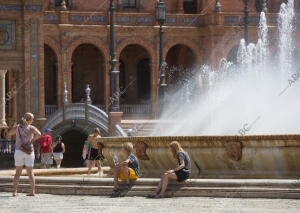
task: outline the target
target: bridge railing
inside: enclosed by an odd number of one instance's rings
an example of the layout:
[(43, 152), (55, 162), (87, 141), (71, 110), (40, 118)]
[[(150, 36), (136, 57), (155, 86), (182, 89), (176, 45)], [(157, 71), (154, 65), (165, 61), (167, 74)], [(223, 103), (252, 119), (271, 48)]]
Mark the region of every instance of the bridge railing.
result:
[(15, 140), (5, 140), (1, 139), (0, 142), (0, 155), (13, 155), (15, 150)]
[[(119, 106), (122, 112), (126, 115), (141, 115), (145, 114), (148, 115), (152, 113), (152, 108), (151, 104), (132, 104), (130, 105), (126, 104), (124, 105), (124, 104)], [(58, 110), (58, 106), (56, 105), (46, 105), (45, 108), (45, 113), (47, 118), (49, 117)], [(105, 105), (94, 105), (96, 106), (101, 109), (101, 110), (106, 111)]]

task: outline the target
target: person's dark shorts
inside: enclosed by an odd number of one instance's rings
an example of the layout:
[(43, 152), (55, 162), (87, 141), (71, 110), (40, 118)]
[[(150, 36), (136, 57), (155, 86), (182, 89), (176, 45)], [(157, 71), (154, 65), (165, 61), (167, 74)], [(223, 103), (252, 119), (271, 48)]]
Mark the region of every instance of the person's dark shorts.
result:
[(188, 179), (190, 174), (187, 172), (185, 172), (181, 170), (177, 171), (175, 171), (176, 177), (177, 175), (177, 180), (178, 182), (182, 182)]
[(89, 155), (88, 153), (88, 158), (86, 159), (91, 160), (103, 160), (103, 157), (102, 156), (98, 154), (98, 149), (91, 148)]

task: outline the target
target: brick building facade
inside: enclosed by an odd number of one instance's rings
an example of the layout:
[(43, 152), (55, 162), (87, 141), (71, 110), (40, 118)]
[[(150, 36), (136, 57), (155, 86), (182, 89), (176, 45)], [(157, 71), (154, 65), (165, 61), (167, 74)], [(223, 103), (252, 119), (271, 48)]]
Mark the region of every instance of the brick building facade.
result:
[[(10, 124), (17, 120), (21, 114), (29, 110), (37, 115), (37, 120), (43, 123), (51, 112), (62, 106), (64, 81), (67, 81), (68, 97), (69, 102), (80, 102), (85, 97), (85, 85), (89, 83), (92, 90), (91, 96), (94, 104), (107, 111), (110, 102), (109, 85), (109, 11), (109, 0), (66, 0), (66, 8), (61, 7), (61, 0), (1, 0), (0, 5), (0, 68), (7, 71), (5, 79), (6, 103), (6, 120)], [(179, 66), (190, 67), (204, 63), (216, 65), (223, 56), (232, 59), (239, 41), (243, 36), (243, 14), (244, 4), (242, 0), (220, 0), (220, 11), (216, 12), (216, 0), (165, 0), (167, 11), (167, 18), (164, 28), (164, 58), (169, 66)], [(159, 114), (158, 75), (159, 29), (155, 16), (155, 0), (115, 0), (116, 11), (115, 15), (116, 47), (116, 56), (120, 73), (119, 85), (124, 94), (121, 95), (120, 104), (125, 117), (134, 114), (155, 118)], [(250, 0), (249, 36), (251, 41), (257, 41), (257, 26), (259, 19), (259, 13), (262, 9), (262, 0)], [(276, 25), (276, 17), (282, 0), (267, 0), (268, 16), (269, 25)], [(296, 0), (296, 11), (300, 11), (300, 1)], [(278, 33), (271, 28), (271, 35)], [(298, 37), (296, 43), (298, 47), (300, 42)]]

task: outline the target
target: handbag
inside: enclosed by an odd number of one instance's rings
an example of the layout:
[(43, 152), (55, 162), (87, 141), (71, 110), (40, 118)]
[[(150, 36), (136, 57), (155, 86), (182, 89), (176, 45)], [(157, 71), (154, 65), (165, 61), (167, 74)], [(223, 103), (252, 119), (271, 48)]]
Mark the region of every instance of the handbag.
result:
[[(20, 148), (21, 151), (29, 155), (34, 151), (33, 148), (30, 143), (24, 143), (26, 144), (22, 144)], [(17, 127), (20, 138), (22, 137), (19, 130), (19, 127)], [(24, 140), (22, 139), (21, 139), (22, 141)]]
[(31, 144), (27, 143), (28, 144), (22, 144), (21, 147), (21, 151), (22, 151), (27, 154), (30, 155), (33, 151), (33, 146), (32, 148)]

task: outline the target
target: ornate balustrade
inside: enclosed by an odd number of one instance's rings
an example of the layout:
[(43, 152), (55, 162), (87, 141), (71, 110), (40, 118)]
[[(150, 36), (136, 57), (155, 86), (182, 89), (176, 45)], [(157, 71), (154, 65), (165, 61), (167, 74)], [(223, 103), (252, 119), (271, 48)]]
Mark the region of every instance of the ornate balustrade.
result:
[(122, 155), (121, 147), (124, 142), (132, 142), (134, 145), (135, 153), (139, 159), (142, 173), (144, 177), (157, 177), (163, 174), (164, 171), (175, 167), (177, 160), (172, 158), (168, 145), (172, 141), (176, 140), (180, 142), (185, 150), (189, 153), (192, 164), (192, 177), (236, 177), (259, 178), (279, 178), (296, 177), (300, 175), (300, 166), (299, 162), (300, 152), (300, 135), (265, 135), (263, 136), (224, 136), (170, 137), (154, 137), (102, 138), (97, 141), (101, 144), (100, 151), (105, 157), (112, 168), (113, 166), (113, 155), (117, 155), (121, 160), (125, 159)]
[(12, 155), (14, 154), (15, 146), (15, 140), (0, 140), (0, 155)]
[[(150, 114), (152, 114), (152, 108), (151, 104), (139, 104), (135, 105), (133, 104), (131, 105), (120, 105), (121, 110), (124, 114), (131, 115)], [(50, 116), (58, 110), (58, 109), (57, 105), (46, 105), (45, 107), (45, 111), (46, 117), (48, 117)], [(106, 111), (106, 109), (105, 105), (94, 105), (103, 111)]]
[(132, 104), (134, 105), (120, 105), (120, 108), (122, 112), (126, 115), (143, 115), (148, 114), (148, 115), (152, 113), (152, 105), (150, 104), (140, 104), (136, 105)]

